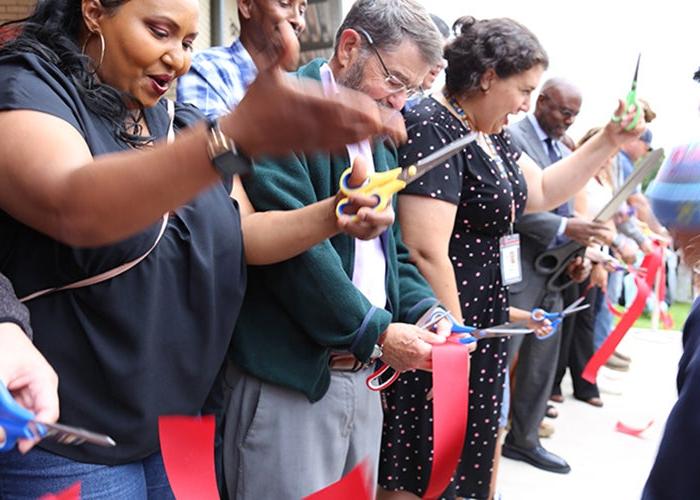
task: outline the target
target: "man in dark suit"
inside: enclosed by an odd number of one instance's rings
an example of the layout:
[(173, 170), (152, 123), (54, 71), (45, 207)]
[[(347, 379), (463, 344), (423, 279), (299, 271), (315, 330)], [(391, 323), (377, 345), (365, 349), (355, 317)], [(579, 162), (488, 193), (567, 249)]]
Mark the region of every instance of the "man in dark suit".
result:
[[(556, 368), (561, 340), (561, 332), (546, 339), (539, 339), (533, 336), (514, 337), (511, 342), (510, 360), (519, 352), (511, 401), (511, 427), (501, 453), (506, 457), (527, 462), (543, 470), (567, 474), (571, 469), (564, 459), (548, 451), (541, 446), (538, 434), (539, 425), (544, 415)], [(527, 310), (539, 307), (549, 311), (560, 311), (563, 306), (562, 293), (546, 291), (546, 276), (536, 273), (533, 262), (541, 252), (570, 238), (584, 243), (606, 231), (605, 225), (571, 217), (572, 211), (568, 203), (552, 211), (525, 215), (516, 222), (514, 229), (520, 234), (523, 281), (509, 287), (511, 306)], [(544, 169), (572, 152), (561, 140), (579, 112), (582, 100), (579, 90), (573, 84), (561, 79), (549, 79), (543, 86), (537, 99), (535, 112), (509, 128), (515, 144)]]

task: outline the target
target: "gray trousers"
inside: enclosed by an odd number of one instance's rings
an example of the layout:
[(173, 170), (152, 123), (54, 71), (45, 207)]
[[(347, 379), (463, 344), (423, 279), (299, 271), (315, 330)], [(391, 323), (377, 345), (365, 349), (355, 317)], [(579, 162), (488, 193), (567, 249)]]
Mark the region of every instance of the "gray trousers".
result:
[(223, 468), (227, 491), (230, 499), (242, 500), (268, 498), (298, 500), (337, 481), (363, 460), (368, 459), (373, 472), (372, 484), (376, 483), (382, 428), (382, 413), (379, 393), (371, 391), (365, 386), (365, 379), (371, 372), (368, 368), (357, 373), (332, 371), (330, 389), (320, 401), (312, 403), (300, 392), (265, 382), (230, 365), (226, 374), (226, 384), (231, 392), (224, 423)]
[[(540, 340), (533, 334), (512, 337), (509, 347), (509, 360), (513, 361), (515, 353), (519, 352), (513, 385), (511, 389), (511, 428), (506, 438), (506, 442), (529, 450), (540, 445), (538, 430), (539, 424), (544, 416), (558, 362), (562, 335), (561, 323), (558, 331), (549, 338)], [(561, 293), (545, 294), (541, 307), (548, 311), (560, 311), (562, 307)]]

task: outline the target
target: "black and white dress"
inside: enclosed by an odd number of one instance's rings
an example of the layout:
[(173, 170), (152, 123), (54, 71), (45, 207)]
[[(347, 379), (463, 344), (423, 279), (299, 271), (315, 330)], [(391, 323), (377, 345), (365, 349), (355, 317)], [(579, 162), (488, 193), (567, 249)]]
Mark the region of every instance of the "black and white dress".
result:
[[(479, 327), (493, 326), (509, 320), (507, 290), (501, 283), (499, 255), (499, 238), (509, 232), (514, 208), (516, 217), (522, 214), (526, 203), (527, 189), (524, 177), (516, 162), (520, 153), (512, 146), (508, 134), (502, 133), (488, 137), (494, 151), (500, 158), (497, 162), (476, 142), (470, 144), (460, 153), (407, 187), (402, 193), (430, 197), (457, 205), (457, 211), (449, 247), (449, 255), (455, 271), (463, 317), (466, 324)], [(422, 496), (427, 487), (432, 463), (432, 403), (425, 398), (432, 385), (432, 377), (428, 372), (406, 372), (384, 394), (385, 412), (379, 482), (382, 487), (391, 490), (406, 490)], [(471, 356), (468, 427), (465, 444), (456, 476), (443, 497), (488, 498), (503, 390), (507, 369), (507, 338), (479, 341), (477, 349)], [(409, 140), (399, 153), (399, 164), (406, 165), (467, 134), (469, 129), (445, 107), (433, 98), (426, 98), (405, 115)]]

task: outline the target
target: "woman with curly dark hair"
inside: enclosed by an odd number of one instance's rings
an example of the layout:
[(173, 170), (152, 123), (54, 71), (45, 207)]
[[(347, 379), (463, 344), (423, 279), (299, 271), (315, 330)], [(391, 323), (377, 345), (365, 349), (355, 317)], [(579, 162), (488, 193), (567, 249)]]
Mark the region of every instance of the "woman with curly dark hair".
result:
[[(548, 57), (536, 37), (527, 28), (508, 18), (479, 20), (466, 16), (455, 23), (456, 38), (446, 47), (446, 85), (442, 92), (419, 103), (406, 114), (409, 141), (399, 152), (401, 164), (411, 164), (424, 154), (473, 131), (478, 132), (478, 140), (404, 190), (399, 198), (399, 217), (404, 238), (417, 264), (443, 304), (468, 325), (487, 327), (528, 315), (521, 311), (508, 310), (507, 285), (517, 278), (500, 264), (502, 238), (511, 235), (514, 220), (523, 213), (549, 210), (561, 204), (577, 192), (619, 146), (642, 133), (643, 122), (629, 132), (624, 130), (634, 114), (626, 113), (623, 126), (612, 121), (577, 152), (543, 171), (530, 159), (515, 149), (504, 129), (511, 114), (529, 110), (531, 96), (548, 64)], [(424, 494), (432, 466), (432, 405), (426, 398), (432, 383), (429, 373), (405, 373), (387, 392), (379, 484), (384, 488), (383, 498), (406, 498), (406, 493)], [(507, 338), (480, 341), (471, 355), (468, 428), (460, 463), (444, 496), (487, 499), (493, 494), (490, 487), (497, 451), (498, 425), (507, 366)], [(616, 113), (624, 114), (622, 101)]]

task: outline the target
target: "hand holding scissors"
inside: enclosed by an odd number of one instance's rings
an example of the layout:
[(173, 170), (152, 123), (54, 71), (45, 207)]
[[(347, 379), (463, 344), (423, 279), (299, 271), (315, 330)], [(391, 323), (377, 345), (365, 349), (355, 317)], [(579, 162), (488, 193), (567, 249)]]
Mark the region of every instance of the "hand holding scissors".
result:
[(0, 451), (8, 451), (14, 448), (17, 441), (21, 439), (37, 440), (49, 437), (56, 439), (61, 443), (77, 445), (86, 442), (102, 446), (113, 446), (117, 445), (109, 436), (98, 434), (74, 427), (57, 424), (51, 424), (35, 420), (35, 414), (18, 404), (7, 389), (4, 384), (0, 383)]
[[(446, 341), (466, 345), (470, 345), (482, 339), (502, 337), (532, 333), (532, 329), (524, 327), (522, 323), (505, 323), (501, 325), (485, 328), (479, 328), (471, 326), (460, 325), (452, 316), (448, 311), (439, 308), (433, 310), (425, 324), (420, 327), (430, 330), (437, 326), (440, 321), (447, 319), (451, 325), (451, 334)], [(393, 369), (390, 365), (384, 364), (366, 379), (366, 383), (369, 389), (376, 391), (380, 391), (390, 386), (400, 375), (400, 371), (394, 371), (389, 378), (382, 382), (380, 379), (384, 374)]]
[(560, 312), (546, 312), (544, 309), (538, 308), (533, 309), (531, 313), (531, 318), (535, 321), (542, 321), (546, 319), (551, 321), (551, 334), (536, 337), (540, 340), (543, 340), (552, 336), (556, 331), (559, 325), (565, 317), (590, 307), (590, 304), (581, 304), (585, 299), (585, 297), (580, 297), (569, 305), (563, 310)]
[(360, 186), (352, 186), (350, 182), (353, 168), (346, 169), (341, 176), (339, 184), (340, 191), (347, 197), (340, 199), (336, 207), (336, 215), (339, 217), (346, 213), (345, 209), (350, 205), (348, 197), (357, 194), (374, 197), (377, 202), (373, 210), (382, 211), (391, 203), (392, 196), (429, 171), (444, 162), (476, 139), (477, 134), (472, 133), (445, 146), (414, 164), (407, 167), (398, 167), (388, 171), (371, 173)]

